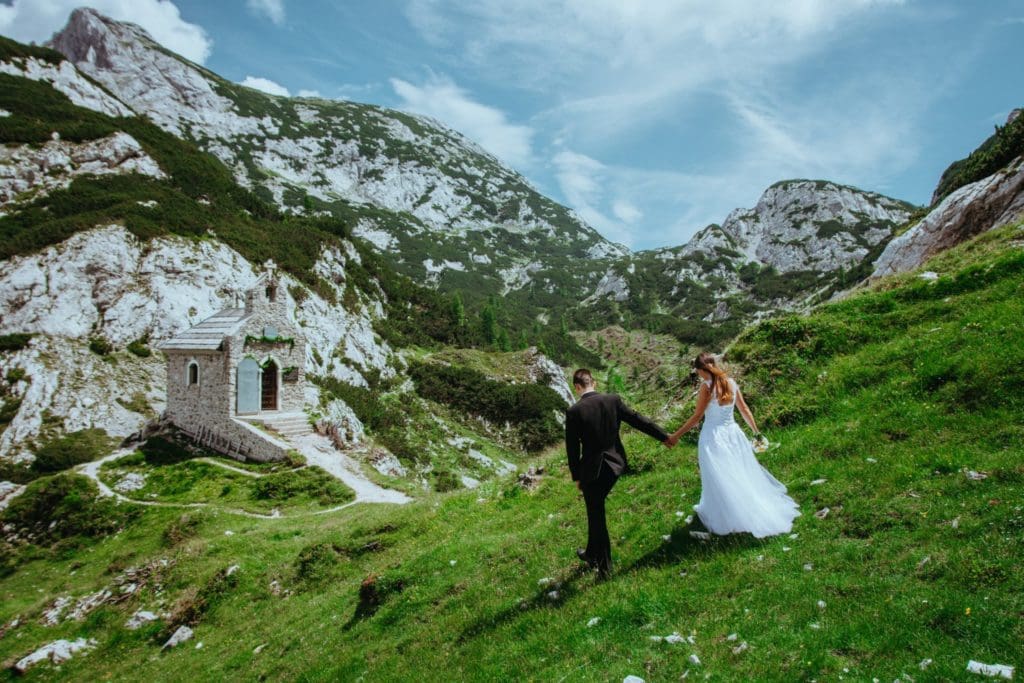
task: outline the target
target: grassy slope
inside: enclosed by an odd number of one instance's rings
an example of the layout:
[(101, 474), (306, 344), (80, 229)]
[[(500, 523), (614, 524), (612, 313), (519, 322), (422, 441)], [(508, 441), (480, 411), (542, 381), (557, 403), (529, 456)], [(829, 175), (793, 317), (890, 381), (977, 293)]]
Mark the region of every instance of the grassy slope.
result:
[[(968, 659), (1021, 665), (1021, 595), (1022, 465), (1020, 320), (1024, 319), (1021, 227), (991, 233), (929, 264), (945, 277), (932, 285), (908, 276), (802, 319), (756, 327), (734, 349), (746, 362), (748, 391), (780, 446), (762, 461), (786, 483), (804, 511), (794, 530), (799, 538), (691, 540), (676, 514), (698, 501), (699, 485), (692, 443), (670, 453), (634, 434), (626, 439), (642, 472), (621, 480), (609, 503), (619, 573), (605, 585), (574, 573), (571, 549), (585, 534), (583, 508), (566, 481), (560, 455), (550, 454), (551, 476), (531, 495), (510, 484), (491, 483), (476, 491), (429, 498), (403, 508), (363, 506), (310, 523), (302, 520), (249, 520), (222, 514), (205, 517), (197, 537), (171, 549), (161, 546), (161, 531), (177, 516), (173, 510), (149, 510), (127, 530), (72, 557), (31, 561), (0, 584), (0, 620), (20, 614), (27, 623), (0, 640), (0, 658), (5, 660), (59, 636), (89, 635), (101, 641), (97, 651), (64, 665), (62, 674), (80, 678), (189, 679), (215, 677), (390, 680), (442, 675), (452, 679), (620, 680), (631, 672), (652, 680), (676, 680), (689, 667), (722, 679), (886, 679), (909, 673), (917, 680), (961, 678)], [(195, 631), (205, 647), (158, 654), (158, 626), (129, 633), (121, 626), (131, 609), (153, 607), (162, 598), (149, 593), (119, 608), (103, 608), (85, 621), (48, 629), (38, 625), (37, 612), (57, 594), (92, 591), (109, 581), (108, 564), (176, 557), (161, 597), (170, 601), (189, 585), (203, 585), (230, 563), (241, 563), (238, 584), (220, 594)], [(405, 585), (370, 616), (356, 617), (360, 580), (372, 573)], [(648, 638), (673, 632), (695, 633), (696, 645), (668, 645)], [(546, 576), (564, 582), (555, 601), (537, 583)], [(731, 632), (751, 645), (746, 653), (732, 655)], [(293, 593), (274, 598), (269, 585), (275, 579)], [(968, 480), (962, 467), (988, 473), (983, 481)], [(812, 514), (827, 505), (833, 511), (822, 521)], [(936, 660), (926, 673), (917, 669), (924, 658)], [(686, 661), (693, 652), (703, 661), (699, 668)], [(41, 666), (31, 676), (54, 675)]]

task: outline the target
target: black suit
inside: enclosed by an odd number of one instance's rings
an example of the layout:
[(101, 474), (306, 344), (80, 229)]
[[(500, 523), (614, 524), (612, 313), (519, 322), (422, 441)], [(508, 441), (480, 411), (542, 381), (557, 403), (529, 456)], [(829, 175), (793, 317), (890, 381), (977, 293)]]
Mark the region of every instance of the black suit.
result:
[(585, 393), (566, 413), (566, 448), (569, 467), (573, 480), (580, 482), (586, 504), (588, 520), (588, 534), (587, 557), (599, 570), (606, 571), (611, 567), (611, 549), (605, 515), (605, 499), (619, 477), (628, 467), (625, 450), (619, 435), (620, 424), (624, 422), (662, 442), (669, 438), (668, 434), (655, 423), (626, 406), (619, 396), (595, 392)]

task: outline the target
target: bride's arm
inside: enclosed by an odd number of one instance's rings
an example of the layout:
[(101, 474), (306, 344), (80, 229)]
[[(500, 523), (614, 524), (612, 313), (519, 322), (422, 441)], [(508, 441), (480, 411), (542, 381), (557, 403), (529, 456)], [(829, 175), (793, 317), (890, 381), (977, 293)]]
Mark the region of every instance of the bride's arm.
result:
[(711, 395), (707, 385), (702, 383), (699, 390), (696, 407), (692, 416), (688, 419), (686, 423), (670, 436), (669, 441), (672, 446), (678, 442), (681, 436), (698, 424), (702, 417), (709, 403)]
[(759, 431), (752, 413), (747, 405), (741, 392), (737, 386), (736, 391), (736, 406), (744, 420), (755, 435), (759, 434)]

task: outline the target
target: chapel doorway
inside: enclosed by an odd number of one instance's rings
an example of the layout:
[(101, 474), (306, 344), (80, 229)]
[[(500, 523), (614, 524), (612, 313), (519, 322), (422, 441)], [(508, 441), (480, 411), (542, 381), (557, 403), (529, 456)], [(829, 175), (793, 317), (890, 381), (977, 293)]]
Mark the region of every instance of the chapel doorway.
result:
[(274, 411), (278, 410), (278, 385), (279, 373), (277, 364), (273, 360), (269, 360), (263, 367), (262, 372), (261, 411)]
[(251, 358), (245, 358), (239, 364), (237, 370), (237, 413), (241, 415), (258, 413), (260, 404), (260, 368), (258, 362)]

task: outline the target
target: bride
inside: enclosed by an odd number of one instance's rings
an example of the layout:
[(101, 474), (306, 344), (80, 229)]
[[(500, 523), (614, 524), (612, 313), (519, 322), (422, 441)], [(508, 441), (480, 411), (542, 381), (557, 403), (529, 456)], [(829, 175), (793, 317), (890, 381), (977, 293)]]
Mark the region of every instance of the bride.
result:
[(736, 382), (717, 366), (713, 354), (703, 352), (692, 363), (702, 380), (694, 414), (669, 439), (672, 446), (704, 417), (698, 443), (698, 459), (702, 488), (700, 502), (694, 509), (708, 530), (718, 535), (740, 532), (748, 532), (759, 538), (790, 532), (794, 518), (800, 514), (797, 503), (786, 494), (786, 487), (772, 476), (756, 459), (752, 446), (734, 419), (735, 406), (756, 437), (760, 437), (755, 421)]

